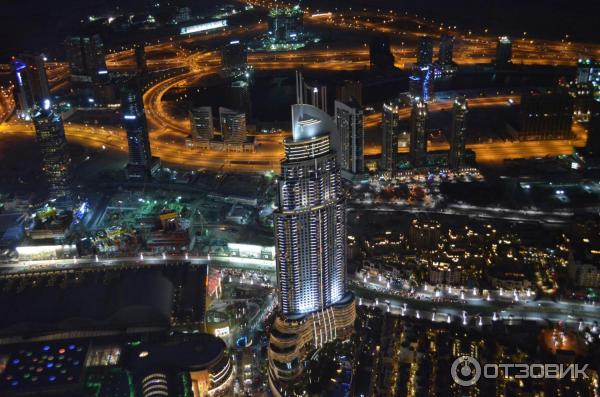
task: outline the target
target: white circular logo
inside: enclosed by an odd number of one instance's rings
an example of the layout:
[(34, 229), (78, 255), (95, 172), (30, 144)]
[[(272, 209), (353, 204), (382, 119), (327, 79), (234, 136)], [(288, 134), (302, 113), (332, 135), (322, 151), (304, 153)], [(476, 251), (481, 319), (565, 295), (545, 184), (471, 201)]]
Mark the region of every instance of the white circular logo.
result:
[(451, 374), (453, 381), (459, 385), (464, 386), (471, 386), (477, 383), (481, 375), (481, 367), (478, 361), (474, 358), (470, 356), (461, 356), (456, 359), (453, 363), (451, 367)]

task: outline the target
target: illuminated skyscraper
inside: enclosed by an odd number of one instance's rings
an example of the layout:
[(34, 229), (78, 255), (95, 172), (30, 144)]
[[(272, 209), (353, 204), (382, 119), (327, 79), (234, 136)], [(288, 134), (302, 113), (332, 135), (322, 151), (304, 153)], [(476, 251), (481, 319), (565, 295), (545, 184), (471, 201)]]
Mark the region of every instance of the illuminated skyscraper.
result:
[(450, 135), (449, 167), (454, 170), (458, 170), (463, 165), (465, 153), (466, 127), (466, 121), (468, 110), (467, 101), (465, 97), (457, 97), (454, 102), (453, 108), (452, 125)]
[(195, 141), (210, 141), (214, 136), (214, 131), (212, 111), (212, 106), (204, 106), (200, 107), (191, 109), (190, 114), (190, 118), (192, 130), (192, 136)]
[(219, 115), (221, 132), (225, 143), (243, 144), (246, 140), (247, 131), (246, 126), (246, 115), (243, 113), (228, 109), (223, 107), (219, 107)]
[(427, 126), (428, 114), (427, 103), (420, 99), (417, 99), (413, 104), (410, 123), (410, 155), (411, 161), (414, 167), (420, 167), (426, 164), (427, 146)]
[(70, 164), (71, 160), (68, 154), (63, 122), (61, 116), (51, 106), (50, 101), (47, 99), (42, 102), (42, 107), (36, 106), (31, 112), (31, 117), (33, 121), (36, 133), (36, 139), (40, 149), (42, 161), (42, 170), (49, 184), (50, 198), (56, 199), (58, 203), (69, 204), (71, 199), (71, 181)]
[(312, 105), (292, 105), (292, 127), (293, 137), (284, 141), (285, 157), (278, 183), (278, 207), (274, 215), (277, 272), (280, 309), (270, 336), (269, 357), (269, 380), (273, 393), (277, 396), (282, 395), (287, 382), (292, 382), (302, 373), (303, 361), (309, 351), (337, 338), (347, 338), (352, 332), (355, 315), (354, 297), (347, 289), (346, 272), (346, 216), (340, 171), (336, 155), (332, 150), (330, 137), (337, 132), (331, 117)]
[(121, 88), (121, 109), (123, 126), (127, 133), (129, 154), (129, 162), (127, 165), (127, 175), (129, 179), (147, 179), (160, 165), (158, 158), (152, 156), (150, 146), (147, 122), (145, 114), (139, 82), (137, 79), (133, 78), (125, 81)]
[(434, 75), (433, 66), (413, 67), (412, 73), (409, 77), (409, 94), (411, 99), (415, 101), (415, 98), (422, 98), (426, 102), (428, 102), (434, 98)]
[(339, 155), (341, 168), (353, 174), (360, 174), (364, 172), (364, 140), (363, 117), (363, 112), (360, 106), (354, 101), (344, 103), (336, 100), (334, 118), (339, 134)]
[(27, 119), (30, 117), (30, 113), (35, 106), (50, 98), (49, 86), (45, 70), (45, 64), (42, 56), (22, 55), (18, 59), (14, 58), (12, 61), (12, 67), (15, 78), (15, 86), (16, 102), (18, 105), (18, 113), (19, 117)]
[(422, 67), (431, 65), (433, 61), (433, 38), (426, 36), (421, 38), (418, 45), (417, 54), (417, 60), (416, 65)]
[(384, 171), (386, 171), (394, 173), (397, 165), (398, 151), (398, 142), (400, 131), (400, 125), (399, 108), (396, 103), (384, 103), (383, 107), (381, 128), (382, 130), (382, 152), (380, 168)]
[(505, 66), (512, 63), (512, 43), (508, 36), (502, 36), (498, 38), (496, 50), (496, 66)]
[(301, 72), (296, 71), (296, 104), (309, 104), (316, 107), (325, 112), (327, 112), (327, 86), (315, 83), (311, 84), (306, 83)]

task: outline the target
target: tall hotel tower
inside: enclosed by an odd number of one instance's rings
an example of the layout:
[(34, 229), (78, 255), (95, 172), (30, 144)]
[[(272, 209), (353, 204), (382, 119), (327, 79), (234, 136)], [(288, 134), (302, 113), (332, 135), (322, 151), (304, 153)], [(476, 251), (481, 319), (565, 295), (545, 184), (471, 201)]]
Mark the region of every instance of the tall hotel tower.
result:
[(56, 200), (57, 205), (67, 207), (72, 204), (70, 163), (71, 159), (68, 153), (63, 122), (61, 116), (51, 105), (49, 99), (45, 99), (40, 107), (36, 105), (31, 111), (31, 115), (36, 133), (36, 139), (39, 145), (42, 159), (42, 170), (48, 182), (49, 186), (50, 198)]
[(331, 117), (323, 111), (312, 105), (298, 104), (292, 106), (292, 121), (293, 137), (284, 141), (285, 157), (281, 164), (281, 175), (278, 182), (278, 208), (274, 215), (277, 269), (280, 310), (271, 332), (268, 355), (269, 365), (269, 381), (272, 392), (277, 396), (282, 395), (288, 384), (294, 382), (302, 373), (304, 359), (310, 351), (336, 339), (347, 339), (352, 333), (356, 315), (353, 295), (347, 290), (346, 273), (346, 218), (340, 169), (331, 139), (337, 132)]

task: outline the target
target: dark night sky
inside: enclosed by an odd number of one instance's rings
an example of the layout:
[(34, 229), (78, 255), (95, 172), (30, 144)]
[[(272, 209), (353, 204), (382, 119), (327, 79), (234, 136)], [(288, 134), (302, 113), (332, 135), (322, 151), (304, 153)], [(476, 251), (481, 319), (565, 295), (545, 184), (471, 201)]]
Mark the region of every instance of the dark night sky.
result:
[(38, 0), (4, 0), (1, 7), (0, 20), (1, 53), (3, 60), (12, 55), (22, 50), (29, 50), (42, 51), (52, 46), (58, 41), (62, 41), (65, 35), (65, 31), (70, 24), (74, 23), (91, 10), (98, 9), (101, 4), (106, 2), (98, 0), (50, 0), (46, 1)]
[[(463, 27), (475, 29), (485, 26), (491, 28), (491, 33), (499, 34), (528, 31), (532, 37), (561, 38), (564, 33), (570, 33), (575, 41), (600, 41), (597, 17), (600, 14), (598, 0), (420, 0), (350, 0), (353, 5), (388, 8), (393, 6), (400, 10), (407, 10), (433, 16)], [(0, 61), (22, 50), (30, 50), (41, 51), (50, 49), (50, 56), (54, 55), (52, 47), (61, 42), (70, 26), (86, 15), (108, 9), (117, 4), (123, 7), (147, 3), (151, 0), (3, 0), (0, 10)], [(349, 4), (348, 0), (304, 0), (302, 4), (319, 5), (323, 8), (333, 8), (336, 4)], [(196, 8), (207, 2), (215, 4), (216, 0), (188, 0)], [(175, 0), (183, 3), (187, 0)]]

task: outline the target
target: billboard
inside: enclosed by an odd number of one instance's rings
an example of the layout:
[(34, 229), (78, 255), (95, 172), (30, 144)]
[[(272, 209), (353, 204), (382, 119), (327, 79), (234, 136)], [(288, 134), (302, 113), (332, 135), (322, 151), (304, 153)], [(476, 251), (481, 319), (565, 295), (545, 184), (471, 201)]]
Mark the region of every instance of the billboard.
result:
[(194, 33), (212, 30), (228, 26), (227, 25), (227, 20), (219, 20), (185, 27), (181, 27), (180, 33), (181, 35)]

